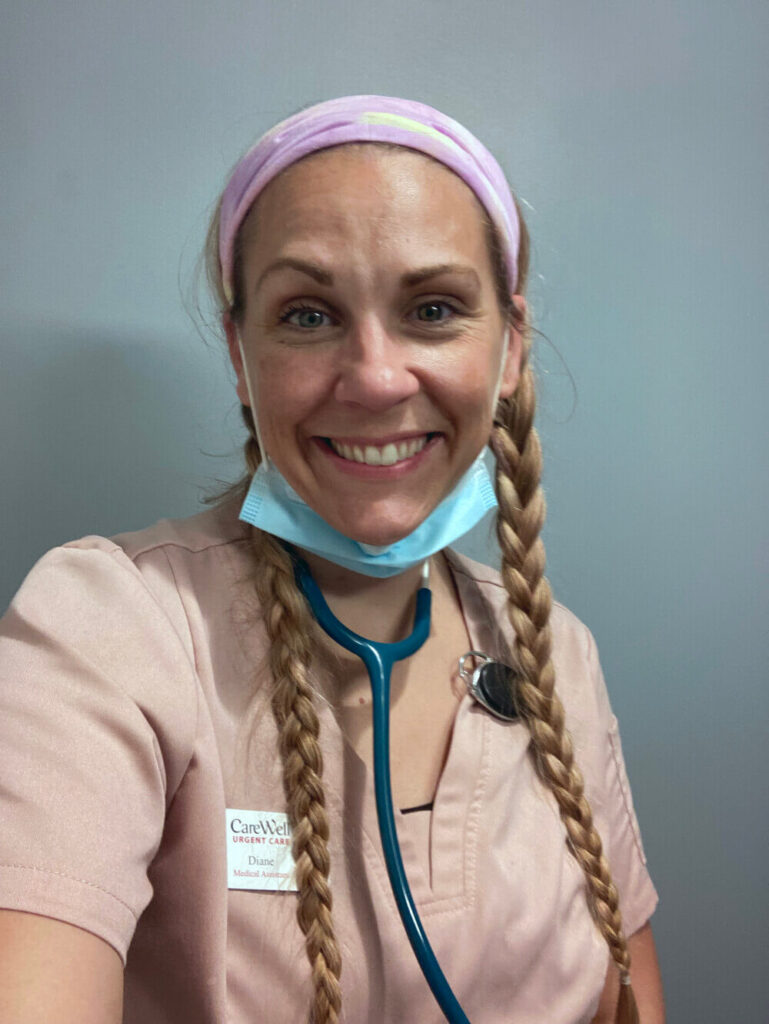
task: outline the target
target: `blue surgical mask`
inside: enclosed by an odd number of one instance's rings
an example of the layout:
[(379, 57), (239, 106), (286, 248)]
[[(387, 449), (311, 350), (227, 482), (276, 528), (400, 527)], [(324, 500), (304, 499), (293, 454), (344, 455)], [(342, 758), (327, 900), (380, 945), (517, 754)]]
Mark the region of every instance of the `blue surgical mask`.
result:
[(486, 467), (483, 450), (451, 492), (411, 534), (391, 545), (379, 547), (358, 542), (345, 536), (331, 526), (298, 495), (269, 459), (260, 465), (253, 477), (239, 516), (244, 521), (344, 568), (364, 575), (382, 578), (397, 575), (423, 562), (435, 553), (452, 544), (471, 529), (497, 504), (491, 478)]

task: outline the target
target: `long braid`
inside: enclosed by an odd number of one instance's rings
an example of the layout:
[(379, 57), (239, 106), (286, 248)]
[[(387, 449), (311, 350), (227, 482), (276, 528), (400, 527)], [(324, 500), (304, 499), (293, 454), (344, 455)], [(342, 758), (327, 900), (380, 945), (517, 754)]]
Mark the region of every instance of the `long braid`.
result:
[(638, 1024), (638, 1013), (629, 978), (630, 958), (622, 926), (618, 896), (584, 790), (583, 778), (575, 763), (571, 739), (564, 725), (564, 709), (555, 691), (555, 673), (551, 653), (551, 632), (549, 622), (552, 603), (550, 587), (544, 576), (545, 554), (541, 533), (547, 507), (540, 483), (542, 460), (540, 442), (533, 424), (536, 405), (535, 379), (527, 358), (531, 341), (525, 328), (521, 376), (513, 398), (500, 402), (491, 443), (497, 459), (496, 488), (499, 505), (497, 533), (502, 553), (502, 578), (508, 594), (508, 613), (515, 637), (515, 651), (521, 675), (517, 688), (518, 704), (530, 732), (538, 775), (554, 794), (568, 837), (568, 845), (585, 874), (587, 902), (620, 973), (620, 995), (615, 1018), (616, 1024)]
[[(328, 880), (330, 864), (328, 846), (329, 826), (322, 780), (323, 760), (319, 740), (319, 722), (313, 701), (313, 690), (309, 677), (314, 632), (310, 610), (296, 585), (289, 555), (269, 534), (253, 529), (250, 540), (257, 570), (256, 583), (270, 645), (270, 667), (274, 682), (272, 706), (279, 733), (279, 749), (283, 764), (283, 776), (298, 888), (297, 919), (302, 931), (312, 975), (314, 995), (311, 1017), (313, 1024), (338, 1024), (341, 1010), (341, 956), (332, 921), (332, 896)], [(242, 416), (252, 430), (244, 448), (249, 472), (254, 473), (260, 459), (250, 411), (244, 407)]]

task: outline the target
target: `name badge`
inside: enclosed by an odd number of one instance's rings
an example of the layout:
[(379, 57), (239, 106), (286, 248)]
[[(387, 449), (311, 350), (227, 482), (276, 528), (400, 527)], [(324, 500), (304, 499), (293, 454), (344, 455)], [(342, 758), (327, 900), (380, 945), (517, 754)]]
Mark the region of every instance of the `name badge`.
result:
[(226, 836), (228, 889), (298, 891), (295, 879), (295, 867), (291, 849), (292, 837), (288, 817), (285, 813), (227, 808), (226, 813)]

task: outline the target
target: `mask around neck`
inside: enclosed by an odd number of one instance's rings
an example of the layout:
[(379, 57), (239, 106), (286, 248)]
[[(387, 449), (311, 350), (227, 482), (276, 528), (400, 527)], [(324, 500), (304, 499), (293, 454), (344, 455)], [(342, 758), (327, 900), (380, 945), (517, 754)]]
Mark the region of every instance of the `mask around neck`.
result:
[(484, 460), (484, 449), (451, 492), (411, 534), (389, 546), (381, 547), (363, 544), (345, 536), (331, 526), (301, 498), (272, 463), (260, 465), (253, 478), (239, 515), (240, 519), (333, 563), (363, 575), (382, 578), (398, 575), (452, 544), (476, 525), (488, 511), (497, 505), (493, 485)]

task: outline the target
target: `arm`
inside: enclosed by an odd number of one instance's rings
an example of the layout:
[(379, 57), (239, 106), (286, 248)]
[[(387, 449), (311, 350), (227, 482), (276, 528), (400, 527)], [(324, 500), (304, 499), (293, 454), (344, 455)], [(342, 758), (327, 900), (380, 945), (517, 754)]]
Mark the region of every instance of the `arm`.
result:
[(88, 537), (82, 544), (53, 550), (33, 568), (0, 623), (0, 821), (0, 974), (0, 1020), (5, 1024), (118, 1024), (122, 1017), (122, 966), (139, 918), (154, 892), (146, 872), (163, 837), (168, 790), (175, 792), (189, 759), (197, 712), (189, 658), (137, 570), (109, 541)]
[[(632, 985), (638, 1007), (641, 1024), (665, 1024), (665, 1011), (661, 977), (651, 926), (648, 922), (628, 939), (628, 947), (632, 961), (631, 972)], [(606, 981), (597, 1012), (591, 1024), (613, 1024), (619, 992), (619, 976), (614, 963), (610, 958)]]
[(102, 939), (76, 926), (35, 914), (0, 909), (0, 1019), (5, 1024), (84, 1024), (120, 1024), (122, 1017), (123, 969), (119, 954)]

